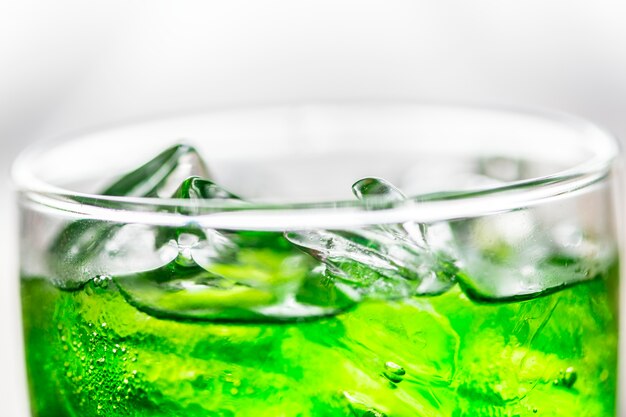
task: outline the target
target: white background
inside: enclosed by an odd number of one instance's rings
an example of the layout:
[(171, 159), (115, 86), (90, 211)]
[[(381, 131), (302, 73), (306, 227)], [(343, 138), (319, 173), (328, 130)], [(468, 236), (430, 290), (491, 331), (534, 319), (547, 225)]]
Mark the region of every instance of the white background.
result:
[(25, 390), (23, 386), (19, 340), (14, 236), (16, 221), (7, 183), (8, 167), (16, 152), (33, 140), (91, 126), (194, 109), (230, 105), (333, 99), (390, 98), (513, 104), (557, 108), (591, 118), (626, 138), (626, 3), (618, 1), (540, 0), (509, 1), (393, 0), (304, 0), (152, 1), (0, 0), (0, 103), (1, 241), (0, 322), (0, 416), (25, 416)]

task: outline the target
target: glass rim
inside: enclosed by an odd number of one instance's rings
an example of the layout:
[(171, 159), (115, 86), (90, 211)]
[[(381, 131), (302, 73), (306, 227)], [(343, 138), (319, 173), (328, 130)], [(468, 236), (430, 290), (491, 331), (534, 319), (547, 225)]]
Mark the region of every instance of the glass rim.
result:
[[(179, 226), (193, 223), (207, 228), (261, 230), (286, 230), (320, 228), (346, 228), (388, 223), (403, 223), (407, 221), (430, 223), (498, 213), (536, 205), (552, 200), (569, 196), (606, 178), (620, 151), (619, 141), (613, 134), (589, 121), (572, 115), (551, 110), (504, 106), (408, 103), (424, 108), (438, 108), (454, 110), (477, 110), (494, 113), (524, 114), (570, 126), (592, 142), (594, 153), (592, 157), (566, 169), (548, 175), (467, 190), (456, 191), (452, 190), (410, 196), (404, 201), (391, 202), (385, 199), (345, 200), (314, 202), (244, 202), (229, 200), (194, 200), (184, 199), (108, 196), (78, 192), (53, 185), (38, 177), (32, 169), (38, 158), (55, 145), (95, 132), (141, 125), (156, 121), (174, 119), (179, 117), (154, 118), (138, 123), (125, 123), (93, 129), (37, 142), (23, 150), (13, 164), (11, 172), (12, 181), (20, 196), (21, 204), (68, 218), (90, 218), (116, 222)], [(264, 108), (292, 107), (297, 105), (265, 105), (261, 106), (238, 106), (188, 114), (188, 116)], [(322, 103), (308, 104), (320, 108), (337, 102)], [(190, 214), (180, 214), (175, 208), (186, 208)], [(408, 102), (394, 101), (393, 104), (404, 105)], [(383, 101), (375, 101), (377, 105), (390, 103)]]

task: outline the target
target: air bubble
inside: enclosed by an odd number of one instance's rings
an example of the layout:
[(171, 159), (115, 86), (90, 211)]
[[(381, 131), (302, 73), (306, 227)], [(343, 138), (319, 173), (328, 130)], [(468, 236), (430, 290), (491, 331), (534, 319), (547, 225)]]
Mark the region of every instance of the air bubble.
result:
[(385, 369), (383, 375), (389, 380), (394, 383), (400, 383), (403, 379), (406, 372), (404, 368), (397, 364), (390, 361), (385, 363)]
[(569, 388), (573, 386), (577, 379), (577, 372), (575, 371), (573, 367), (568, 367), (565, 371), (563, 377), (562, 376), (563, 385)]

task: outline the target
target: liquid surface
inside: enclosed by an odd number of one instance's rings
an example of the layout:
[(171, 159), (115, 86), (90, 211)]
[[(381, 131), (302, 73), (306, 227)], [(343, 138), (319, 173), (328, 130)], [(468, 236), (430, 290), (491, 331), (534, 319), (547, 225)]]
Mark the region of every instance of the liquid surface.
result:
[(456, 286), (441, 295), (409, 298), (401, 301), (367, 300), (340, 314), (302, 322), (282, 323), (231, 323), (193, 322), (151, 316), (128, 304), (114, 281), (97, 279), (74, 291), (62, 290), (43, 279), (27, 278), (21, 282), (26, 348), (33, 417), (122, 416), (126, 417), (219, 416), (255, 417), (338, 416), (478, 416), (615, 416), (617, 341), (613, 280), (611, 276), (582, 283), (526, 301), (490, 304), (473, 302)]

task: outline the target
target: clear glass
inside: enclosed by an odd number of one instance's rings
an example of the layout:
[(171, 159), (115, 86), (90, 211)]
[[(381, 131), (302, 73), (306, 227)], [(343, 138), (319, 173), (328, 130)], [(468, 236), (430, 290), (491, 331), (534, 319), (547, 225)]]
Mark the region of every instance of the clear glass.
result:
[(33, 417), (108, 416), (238, 416), (613, 416), (617, 415), (619, 263), (615, 165), (618, 151), (615, 139), (591, 123), (566, 115), (522, 110), (401, 103), (344, 103), (223, 110), (101, 129), (43, 143), (25, 152), (14, 166), (21, 217), (21, 291), (27, 368)]

